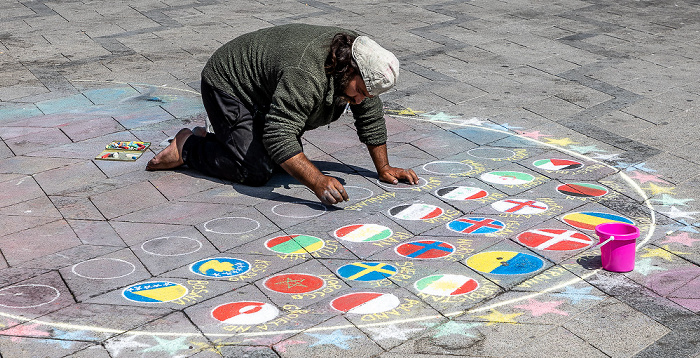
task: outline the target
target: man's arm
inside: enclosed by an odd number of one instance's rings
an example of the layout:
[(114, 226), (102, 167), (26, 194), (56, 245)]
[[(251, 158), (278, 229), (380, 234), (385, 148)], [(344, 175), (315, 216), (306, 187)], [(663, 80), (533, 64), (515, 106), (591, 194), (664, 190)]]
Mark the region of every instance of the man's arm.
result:
[(342, 185), (337, 179), (323, 174), (314, 166), (302, 152), (288, 159), (280, 164), (283, 169), (300, 182), (312, 190), (317, 197), (325, 204), (332, 205), (349, 199)]
[(370, 154), (378, 174), (380, 180), (386, 182), (394, 184), (398, 184), (399, 180), (404, 180), (413, 185), (418, 183), (418, 177), (412, 169), (407, 169), (392, 167), (389, 164), (386, 144), (381, 145), (367, 145)]

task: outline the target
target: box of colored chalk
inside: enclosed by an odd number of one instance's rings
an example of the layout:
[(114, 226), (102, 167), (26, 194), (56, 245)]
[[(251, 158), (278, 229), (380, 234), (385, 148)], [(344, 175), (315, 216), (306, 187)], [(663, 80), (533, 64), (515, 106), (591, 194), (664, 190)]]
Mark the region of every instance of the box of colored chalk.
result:
[(94, 159), (102, 160), (125, 161), (136, 161), (145, 151), (150, 146), (151, 142), (131, 141), (113, 141), (105, 147), (105, 149)]

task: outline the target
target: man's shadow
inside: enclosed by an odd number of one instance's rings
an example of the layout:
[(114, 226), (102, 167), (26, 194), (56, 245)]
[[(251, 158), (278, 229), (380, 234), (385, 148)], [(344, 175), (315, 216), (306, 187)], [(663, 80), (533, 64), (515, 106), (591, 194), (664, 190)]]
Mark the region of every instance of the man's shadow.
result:
[[(265, 185), (259, 186), (250, 186), (205, 175), (200, 172), (188, 168), (185, 166), (175, 170), (181, 173), (200, 179), (205, 179), (231, 185), (235, 191), (246, 196), (275, 201), (282, 203), (298, 203), (302, 205), (307, 202), (309, 207), (313, 209), (317, 209), (316, 205), (323, 205), (315, 196), (313, 192), (304, 186), (281, 168), (277, 168), (270, 179)], [(332, 173), (337, 173), (367, 177), (371, 177), (376, 179), (377, 175), (374, 171), (364, 168), (339, 162), (325, 161), (314, 161), (310, 161), (325, 175), (331, 176), (335, 178), (343, 185), (347, 185), (346, 180), (341, 177), (333, 176)], [(281, 191), (292, 191), (297, 188), (300, 193), (309, 193), (302, 198), (285, 194)], [(341, 210), (334, 206), (325, 205), (329, 210)]]

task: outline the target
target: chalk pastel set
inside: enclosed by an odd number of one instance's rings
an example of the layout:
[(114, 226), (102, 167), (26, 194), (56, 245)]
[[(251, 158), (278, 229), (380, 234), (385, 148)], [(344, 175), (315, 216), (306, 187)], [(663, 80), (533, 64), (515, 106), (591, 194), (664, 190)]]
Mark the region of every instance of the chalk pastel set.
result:
[(141, 156), (150, 145), (150, 142), (132, 141), (113, 141), (105, 147), (105, 148), (95, 159), (101, 160), (124, 161), (135, 161)]

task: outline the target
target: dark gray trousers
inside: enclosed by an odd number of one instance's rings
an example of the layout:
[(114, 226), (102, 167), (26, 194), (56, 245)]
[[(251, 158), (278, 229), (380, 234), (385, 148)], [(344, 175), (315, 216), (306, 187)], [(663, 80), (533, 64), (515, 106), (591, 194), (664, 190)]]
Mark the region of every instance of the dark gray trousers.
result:
[(252, 114), (237, 98), (217, 90), (210, 85), (202, 79), (201, 86), (201, 93), (204, 106), (214, 131), (205, 137), (190, 136), (183, 145), (183, 158), (188, 167), (199, 171), (207, 175), (253, 186), (264, 185), (270, 178), (276, 166), (268, 154), (262, 142), (262, 136), (265, 113), (254, 108)]

